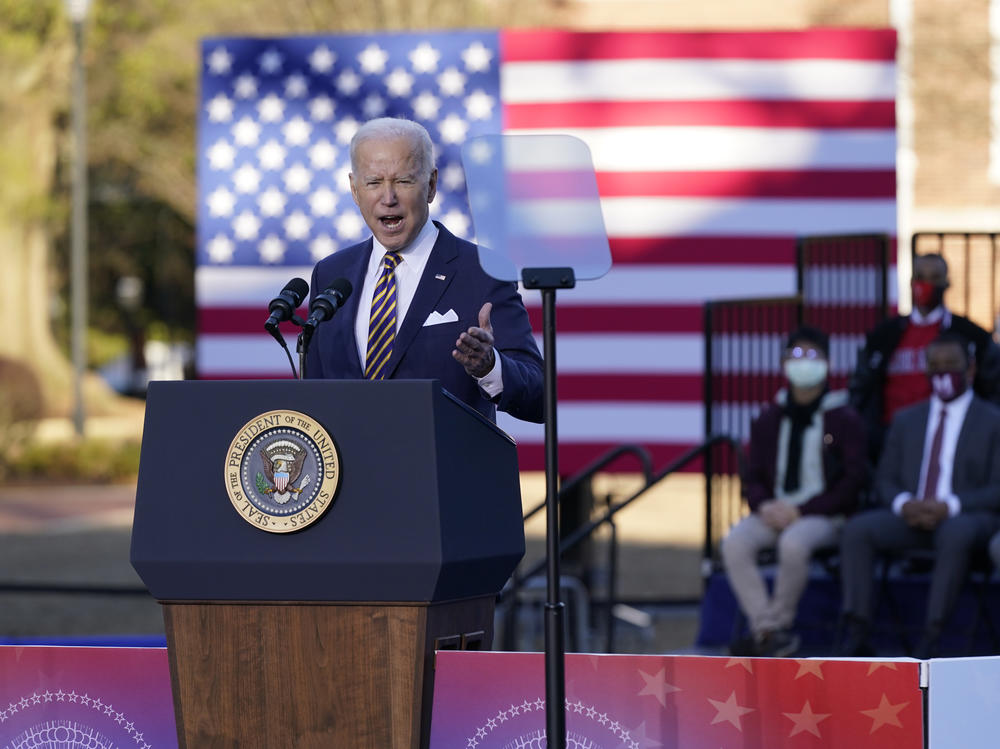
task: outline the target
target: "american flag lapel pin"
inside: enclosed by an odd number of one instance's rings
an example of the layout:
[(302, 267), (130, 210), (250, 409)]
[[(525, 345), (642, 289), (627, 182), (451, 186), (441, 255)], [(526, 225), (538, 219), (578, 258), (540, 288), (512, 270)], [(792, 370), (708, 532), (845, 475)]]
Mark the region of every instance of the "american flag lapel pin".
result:
[(436, 274), (435, 276), (436, 280), (440, 280), (441, 281), (445, 280), (446, 276), (442, 274)]

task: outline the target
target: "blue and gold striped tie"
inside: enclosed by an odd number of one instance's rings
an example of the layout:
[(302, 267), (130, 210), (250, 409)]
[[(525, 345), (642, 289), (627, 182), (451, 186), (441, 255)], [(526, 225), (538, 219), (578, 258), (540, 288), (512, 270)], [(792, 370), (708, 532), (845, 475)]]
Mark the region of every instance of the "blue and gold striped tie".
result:
[(383, 258), (382, 271), (375, 288), (371, 309), (367, 347), (365, 375), (366, 379), (384, 379), (388, 362), (391, 357), (396, 326), (397, 291), (394, 271), (401, 259), (396, 252), (387, 252)]

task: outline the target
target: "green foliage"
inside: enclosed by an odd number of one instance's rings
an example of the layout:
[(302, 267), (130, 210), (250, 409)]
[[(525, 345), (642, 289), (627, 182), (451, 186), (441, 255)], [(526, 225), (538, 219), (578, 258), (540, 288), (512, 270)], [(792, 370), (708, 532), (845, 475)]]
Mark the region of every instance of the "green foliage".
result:
[(262, 473), (258, 471), (256, 475), (256, 486), (258, 493), (265, 494), (269, 493), (270, 488), (267, 483)]
[(45, 40), (53, 33), (55, 25), (63, 19), (60, 0), (0, 0), (0, 45), (10, 40), (30, 41)]
[(86, 341), (87, 351), (87, 361), (90, 367), (101, 367), (129, 351), (128, 341), (124, 335), (109, 332), (105, 329), (89, 327)]
[(129, 480), (137, 477), (140, 451), (138, 442), (117, 443), (104, 440), (86, 439), (81, 441), (46, 443), (30, 443), (18, 450), (6, 461), (7, 481), (28, 482), (71, 482), (104, 483)]

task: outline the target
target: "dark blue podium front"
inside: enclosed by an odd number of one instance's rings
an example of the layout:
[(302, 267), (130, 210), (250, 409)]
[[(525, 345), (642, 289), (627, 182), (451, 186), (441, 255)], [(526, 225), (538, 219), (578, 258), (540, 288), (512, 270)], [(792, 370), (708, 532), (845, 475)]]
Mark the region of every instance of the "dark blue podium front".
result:
[[(515, 443), (506, 434), (442, 390), (438, 381), (243, 381), (239, 382), (153, 382), (149, 387), (131, 551), (132, 563), (156, 599), (164, 600), (403, 601), (442, 601), (497, 593), (525, 552)], [(281, 409), (300, 411), (320, 422), (339, 447), (341, 480), (334, 504), (318, 521), (298, 532), (277, 535), (255, 527), (238, 515), (227, 494), (224, 478), (228, 447), (243, 425), (261, 413)]]

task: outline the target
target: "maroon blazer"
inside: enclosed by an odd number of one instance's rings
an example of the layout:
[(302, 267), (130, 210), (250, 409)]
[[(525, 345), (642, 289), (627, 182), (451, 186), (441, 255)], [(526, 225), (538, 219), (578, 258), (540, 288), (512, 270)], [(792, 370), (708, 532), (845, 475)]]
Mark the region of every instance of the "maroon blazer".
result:
[[(855, 509), (860, 491), (867, 483), (870, 473), (868, 460), (866, 431), (861, 417), (849, 404), (823, 411), (823, 461), (825, 490), (798, 506), (801, 514), (848, 515)], [(771, 404), (752, 422), (748, 454), (747, 474), (744, 479), (744, 492), (752, 511), (756, 511), (761, 503), (775, 497), (779, 428), (784, 415), (780, 404)]]

